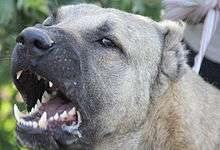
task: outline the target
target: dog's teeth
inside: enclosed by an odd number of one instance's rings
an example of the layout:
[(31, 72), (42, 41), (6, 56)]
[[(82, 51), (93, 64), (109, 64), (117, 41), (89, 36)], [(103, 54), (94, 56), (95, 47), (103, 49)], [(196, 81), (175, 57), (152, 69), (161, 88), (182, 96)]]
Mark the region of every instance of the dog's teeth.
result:
[(21, 70), (17, 72), (16, 77), (18, 79), (19, 79), (23, 71), (24, 70)]
[(24, 121), (21, 123), (25, 126), (27, 126), (27, 123), (28, 122)]
[(35, 108), (33, 106), (29, 114), (31, 115), (35, 112)]
[(37, 128), (38, 127), (38, 123), (34, 121), (32, 124), (33, 124), (33, 128)]
[(54, 119), (55, 118), (51, 117), (50, 116), (49, 121), (53, 121)]
[(38, 111), (39, 109), (38, 108), (38, 104), (36, 103), (34, 107), (34, 112)]
[(53, 84), (50, 80), (49, 82), (49, 87), (52, 87), (53, 85)]
[(14, 104), (14, 115), (17, 121), (18, 122), (19, 122), (21, 117), (25, 116), (26, 115), (19, 111), (19, 110), (16, 104)]
[(62, 119), (69, 117), (68, 116), (67, 112), (65, 110), (60, 116)]
[(25, 120), (24, 119), (20, 119), (20, 124), (25, 125)]
[(38, 98), (37, 103), (38, 108), (42, 105), (39, 99)]
[(39, 110), (37, 105), (35, 105), (34, 110), (34, 112), (37, 112)]
[(57, 113), (56, 113), (53, 118), (55, 118), (53, 119), (57, 121), (59, 118), (59, 114)]
[(42, 99), (42, 103), (44, 103), (48, 102), (51, 97), (47, 92), (46, 90), (43, 94)]
[(78, 126), (82, 121), (80, 113), (77, 111), (77, 115), (78, 123), (77, 122)]
[(32, 127), (33, 127), (33, 125), (32, 121), (28, 121), (27, 124), (27, 126)]
[(15, 118), (17, 121), (18, 123), (20, 120), (20, 112), (16, 104), (14, 104), (14, 114)]
[(23, 119), (21, 119), (20, 124), (25, 125), (23, 126), (28, 126), (28, 122)]
[(74, 106), (68, 113), (68, 115), (74, 116), (76, 114), (76, 110)]
[(82, 134), (78, 131), (77, 130), (77, 134), (80, 139), (82, 136)]
[(41, 80), (41, 76), (39, 75), (37, 75), (37, 79), (40, 80)]
[(29, 126), (29, 125), (28, 121), (25, 121), (25, 125), (28, 126)]
[(47, 127), (47, 114), (45, 111), (38, 122), (40, 128), (46, 129)]

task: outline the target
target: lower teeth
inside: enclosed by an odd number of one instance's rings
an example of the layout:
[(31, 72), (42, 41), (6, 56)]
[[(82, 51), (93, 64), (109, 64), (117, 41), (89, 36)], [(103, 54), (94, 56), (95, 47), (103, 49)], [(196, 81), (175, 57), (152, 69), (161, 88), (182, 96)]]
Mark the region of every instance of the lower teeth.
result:
[[(60, 115), (57, 113), (48, 120), (47, 117), (47, 113), (45, 112), (43, 113), (38, 121), (39, 122), (33, 121), (27, 121), (22, 118), (28, 116), (29, 116), (34, 113), (38, 110), (38, 107), (34, 108), (29, 114), (21, 113), (16, 104), (14, 106), (14, 114), (18, 124), (20, 124), (28, 127), (37, 128), (47, 129), (48, 122), (51, 121), (57, 121), (65, 119), (69, 117), (77, 115), (76, 114), (75, 107), (73, 107), (67, 114), (67, 111), (65, 111)], [(77, 123), (78, 127), (81, 122), (81, 118), (79, 112), (77, 111), (78, 118)], [(39, 102), (35, 105), (37, 106), (41, 106), (42, 104), (39, 103)], [(72, 122), (75, 123), (75, 121)]]

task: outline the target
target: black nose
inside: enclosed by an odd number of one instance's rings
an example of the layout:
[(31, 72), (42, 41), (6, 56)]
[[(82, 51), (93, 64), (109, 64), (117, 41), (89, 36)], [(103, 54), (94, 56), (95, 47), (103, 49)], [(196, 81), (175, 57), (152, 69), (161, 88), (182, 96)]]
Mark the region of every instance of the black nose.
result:
[(23, 45), (27, 48), (36, 52), (38, 51), (41, 52), (47, 50), (53, 46), (53, 42), (54, 43), (46, 32), (40, 29), (33, 27), (28, 27), (21, 32), (16, 39), (17, 44), (18, 43), (21, 43)]

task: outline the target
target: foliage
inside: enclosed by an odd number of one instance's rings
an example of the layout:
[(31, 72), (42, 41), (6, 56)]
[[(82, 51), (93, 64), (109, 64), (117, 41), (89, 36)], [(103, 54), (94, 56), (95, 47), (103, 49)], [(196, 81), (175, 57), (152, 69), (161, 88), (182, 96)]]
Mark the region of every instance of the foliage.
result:
[(21, 99), (15, 88), (12, 84), (10, 76), (10, 55), (15, 44), (16, 37), (21, 30), (28, 26), (31, 26), (42, 21), (50, 12), (54, 10), (61, 5), (81, 3), (94, 3), (103, 7), (111, 7), (123, 10), (130, 12), (152, 17), (153, 19), (158, 20), (160, 19), (160, 11), (161, 7), (160, 0), (0, 0), (0, 150), (12, 150), (23, 149), (16, 145), (16, 141), (14, 137), (14, 131), (16, 123), (12, 114), (12, 104), (16, 103), (21, 106), (24, 105), (21, 101)]

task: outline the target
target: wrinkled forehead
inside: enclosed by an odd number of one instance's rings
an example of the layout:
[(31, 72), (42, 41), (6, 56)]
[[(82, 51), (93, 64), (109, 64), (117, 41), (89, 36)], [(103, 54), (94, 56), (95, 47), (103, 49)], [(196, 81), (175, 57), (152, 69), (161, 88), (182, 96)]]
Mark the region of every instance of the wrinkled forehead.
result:
[(57, 13), (57, 17), (60, 19), (61, 19), (65, 20), (70, 18), (75, 19), (79, 18), (83, 16), (92, 15), (98, 14), (99, 12), (103, 11), (103, 8), (100, 7), (95, 5), (84, 4), (81, 4), (77, 5), (71, 5), (63, 6), (58, 9), (56, 13)]
[(97, 29), (97, 28), (106, 30), (106, 32), (112, 30), (118, 26), (119, 26), (123, 25), (122, 21), (117, 13), (114, 12), (107, 9), (103, 8), (93, 5), (87, 5), (83, 4), (85, 5), (78, 5), (64, 6), (59, 9), (58, 10), (56, 14), (57, 21), (58, 23), (59, 21), (58, 26), (63, 27), (66, 29), (70, 29), (72, 30), (77, 29), (74, 31), (79, 30), (81, 30), (86, 29), (84, 30), (92, 29), (90, 30)]

